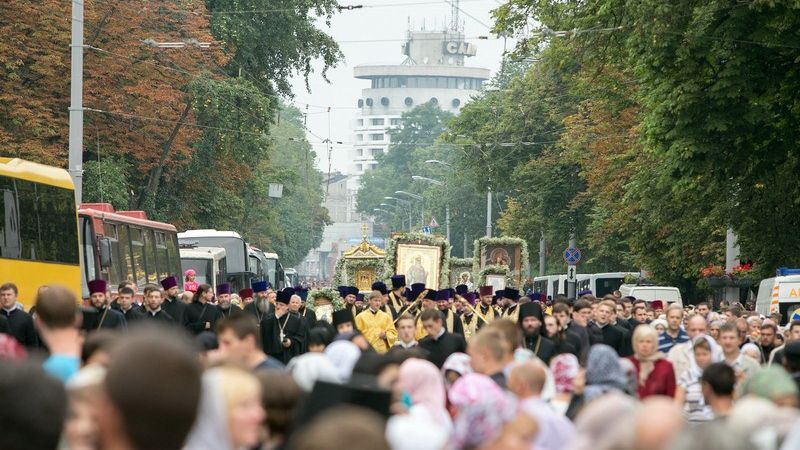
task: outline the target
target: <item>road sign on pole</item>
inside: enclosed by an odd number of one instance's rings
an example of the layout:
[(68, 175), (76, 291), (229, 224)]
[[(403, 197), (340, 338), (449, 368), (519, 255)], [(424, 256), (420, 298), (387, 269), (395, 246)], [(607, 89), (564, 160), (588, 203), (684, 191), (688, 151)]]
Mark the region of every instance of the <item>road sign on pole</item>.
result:
[(580, 250), (573, 247), (569, 247), (563, 251), (563, 258), (565, 262), (569, 265), (576, 265), (581, 259), (582, 254)]
[(439, 226), (438, 222), (436, 221), (435, 217), (432, 217), (430, 224), (428, 226), (431, 228), (435, 228)]
[(423, 226), (421, 230), (423, 234), (431, 234), (431, 228), (428, 226)]
[(577, 278), (577, 270), (576, 265), (569, 265), (567, 271), (567, 281), (571, 283), (576, 282)]

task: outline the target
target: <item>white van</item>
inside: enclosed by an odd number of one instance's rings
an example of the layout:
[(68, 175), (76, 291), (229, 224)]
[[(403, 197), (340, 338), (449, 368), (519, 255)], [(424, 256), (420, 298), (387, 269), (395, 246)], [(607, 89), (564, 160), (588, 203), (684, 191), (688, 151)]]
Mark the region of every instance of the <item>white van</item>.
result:
[(756, 311), (766, 316), (776, 312), (780, 312), (782, 316), (782, 325), (791, 321), (796, 311), (800, 316), (800, 275), (789, 275), (787, 276), (780, 276), (764, 279), (760, 282), (756, 300)]
[(216, 285), (227, 282), (226, 252), (225, 248), (219, 247), (191, 247), (191, 248), (179, 248), (182, 269), (184, 273), (188, 269), (193, 269), (195, 272), (195, 281), (201, 284), (208, 284), (212, 286), (216, 293)]
[(681, 294), (677, 287), (665, 286), (652, 286), (642, 285), (624, 284), (619, 287), (622, 297), (629, 296), (649, 302), (660, 300), (665, 302), (665, 310), (667, 305), (674, 303), (683, 306)]

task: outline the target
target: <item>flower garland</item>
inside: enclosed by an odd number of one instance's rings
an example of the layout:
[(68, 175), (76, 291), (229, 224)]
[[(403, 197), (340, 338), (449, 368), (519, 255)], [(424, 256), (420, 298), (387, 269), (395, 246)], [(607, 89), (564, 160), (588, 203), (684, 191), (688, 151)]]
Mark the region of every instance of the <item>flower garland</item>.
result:
[[(529, 254), (527, 242), (523, 238), (505, 237), (482, 237), (474, 241), (473, 260), (473, 273), (479, 274), (478, 278), (482, 280), (481, 285), (486, 281), (481, 278), (482, 271), (480, 267), (481, 263), (481, 252), (482, 248), (489, 245), (510, 246), (515, 246), (519, 245), (521, 249), (520, 274), (519, 275), (521, 283), (528, 275), (529, 269)], [(501, 274), (499, 273), (488, 273), (491, 274)], [(515, 279), (514, 284), (517, 284)]]
[(441, 247), (442, 261), (441, 260), (439, 279), (439, 288), (442, 289), (449, 287), (450, 257), (451, 246), (447, 240), (439, 236), (415, 232), (407, 232), (393, 235), (387, 244), (383, 278), (388, 284), (396, 266), (397, 246), (399, 243), (404, 244), (423, 244)]
[(505, 278), (505, 283), (507, 287), (516, 287), (516, 280), (512, 276), (511, 270), (507, 266), (499, 265), (489, 265), (480, 270), (478, 277), (478, 281), (480, 286), (486, 285), (486, 281), (487, 275), (503, 275)]
[(336, 263), (334, 270), (334, 274), (332, 280), (332, 286), (339, 286), (344, 284), (342, 278), (345, 263), (345, 259), (340, 256)]
[(316, 304), (317, 298), (325, 298), (330, 299), (331, 303), (335, 312), (344, 309), (345, 307), (344, 303), (337, 290), (330, 287), (325, 288), (310, 290), (306, 304), (306, 307), (314, 311)]

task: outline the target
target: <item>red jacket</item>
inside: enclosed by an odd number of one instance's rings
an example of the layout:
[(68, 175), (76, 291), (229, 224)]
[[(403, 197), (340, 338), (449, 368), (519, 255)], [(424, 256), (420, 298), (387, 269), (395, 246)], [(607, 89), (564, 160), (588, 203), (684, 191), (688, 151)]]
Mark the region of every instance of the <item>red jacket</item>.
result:
[[(676, 379), (672, 365), (667, 359), (662, 359), (655, 362), (654, 367), (644, 385), (637, 384), (637, 394), (641, 400), (649, 396), (659, 395), (671, 397), (674, 397), (676, 386)], [(639, 361), (633, 356), (627, 357), (636, 368), (637, 380), (640, 367)]]

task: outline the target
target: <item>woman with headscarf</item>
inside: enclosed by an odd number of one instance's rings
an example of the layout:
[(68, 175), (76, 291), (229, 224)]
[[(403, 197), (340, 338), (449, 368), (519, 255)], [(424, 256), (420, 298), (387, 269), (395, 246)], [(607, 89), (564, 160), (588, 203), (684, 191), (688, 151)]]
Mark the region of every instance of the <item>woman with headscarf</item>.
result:
[(468, 373), (473, 373), (473, 370), (470, 363), (471, 359), (469, 355), (461, 352), (454, 352), (445, 361), (442, 367), (441, 372), (444, 378), (446, 386), (449, 388), (460, 377)]
[(549, 403), (552, 408), (559, 414), (565, 415), (573, 396), (574, 382), (580, 368), (578, 360), (576, 356), (570, 353), (564, 353), (556, 356), (551, 360), (550, 367), (554, 381), (555, 388), (555, 392)]
[(614, 349), (604, 344), (594, 344), (589, 350), (585, 370), (579, 370), (574, 380), (574, 392), (565, 414), (569, 419), (574, 421), (583, 408), (597, 398), (609, 393), (627, 394), (627, 377), (623, 372), (618, 355)]
[(634, 355), (627, 358), (633, 363), (638, 375), (637, 393), (640, 399), (655, 395), (674, 397), (675, 391), (676, 379), (672, 364), (662, 352), (658, 352), (658, 335), (653, 327), (640, 325), (634, 331), (632, 340), (634, 349)]
[(352, 342), (345, 340), (338, 340), (333, 342), (325, 348), (324, 353), (336, 369), (339, 378), (342, 382), (346, 382), (350, 380), (354, 366), (360, 357), (362, 352), (357, 345)]
[(448, 448), (456, 450), (479, 448), (494, 441), (500, 434), (504, 425), (516, 416), (516, 401), (486, 375), (471, 373), (459, 378), (453, 385), (448, 393), (448, 397), (456, 412), (453, 431)]
[(324, 353), (307, 353), (292, 359), (288, 364), (287, 369), (298, 386), (305, 392), (311, 392), (316, 381), (324, 381), (333, 383), (337, 383), (341, 382), (337, 369)]
[(260, 442), (262, 425), (266, 414), (261, 404), (261, 387), (254, 374), (237, 367), (223, 366), (207, 370), (203, 375), (200, 404), (197, 418), (187, 440), (185, 450), (237, 450), (253, 448)]
[(714, 416), (711, 407), (705, 401), (701, 385), (702, 372), (713, 363), (722, 361), (723, 357), (722, 352), (718, 347), (716, 343), (710, 336), (701, 335), (696, 337), (692, 343), (692, 349), (690, 367), (679, 376), (675, 394), (675, 402), (684, 409), (684, 414), (690, 422), (700, 422), (712, 420)]
[[(393, 449), (407, 448), (417, 450), (422, 448), (441, 449), (446, 442), (452, 430), (452, 422), (446, 408), (446, 395), (444, 382), (437, 367), (429, 361), (415, 358), (410, 358), (400, 365), (395, 389), (403, 399), (407, 407), (407, 414), (395, 415), (387, 423), (387, 436)], [(424, 442), (418, 439), (409, 439), (409, 434), (404, 430), (413, 430), (425, 436)]]

